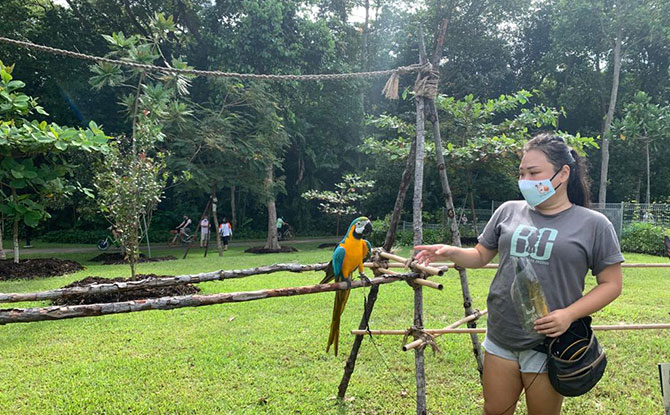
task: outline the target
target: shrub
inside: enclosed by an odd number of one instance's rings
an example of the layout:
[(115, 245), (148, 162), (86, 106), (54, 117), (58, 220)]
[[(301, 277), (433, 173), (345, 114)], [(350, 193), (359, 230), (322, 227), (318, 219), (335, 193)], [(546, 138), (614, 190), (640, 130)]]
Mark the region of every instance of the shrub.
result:
[(670, 236), (670, 231), (659, 226), (644, 222), (635, 222), (628, 226), (623, 231), (621, 241), (621, 247), (622, 251), (630, 252), (643, 253), (654, 255), (665, 256), (665, 249), (663, 239), (664, 235)]
[(105, 237), (105, 230), (92, 230), (70, 229), (66, 230), (58, 230), (46, 232), (38, 237), (38, 239), (44, 242), (72, 243), (93, 244)]

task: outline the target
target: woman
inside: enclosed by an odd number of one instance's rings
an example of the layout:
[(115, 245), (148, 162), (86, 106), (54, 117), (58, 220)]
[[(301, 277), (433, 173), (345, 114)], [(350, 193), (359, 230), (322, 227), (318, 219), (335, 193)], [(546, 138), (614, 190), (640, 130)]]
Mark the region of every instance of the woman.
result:
[[(585, 160), (567, 146), (561, 138), (551, 134), (540, 134), (525, 145), (519, 169), (519, 188), (526, 201), (509, 201), (499, 207), (478, 239), (479, 243), (473, 248), (462, 248), (446, 245), (416, 246), (418, 262), (428, 263), (438, 260), (450, 260), (463, 268), (477, 268), (489, 263), (498, 253), (500, 265), (491, 285), (488, 298), (488, 329), (484, 344), (486, 351), (483, 377), (484, 415), (505, 415), (513, 413), (523, 389), (529, 414), (560, 414), (563, 397), (553, 389), (546, 372), (547, 355), (532, 349), (544, 341), (545, 336), (556, 337), (564, 333), (573, 321), (600, 310), (620, 295), (622, 286), (621, 264), (624, 260), (613, 227), (604, 215), (588, 209), (590, 199), (589, 180)], [(548, 309), (539, 315), (547, 314), (528, 323), (523, 320), (514, 290), (519, 272), (530, 272), (537, 278)], [(590, 269), (597, 279), (597, 285), (583, 296), (585, 276)]]

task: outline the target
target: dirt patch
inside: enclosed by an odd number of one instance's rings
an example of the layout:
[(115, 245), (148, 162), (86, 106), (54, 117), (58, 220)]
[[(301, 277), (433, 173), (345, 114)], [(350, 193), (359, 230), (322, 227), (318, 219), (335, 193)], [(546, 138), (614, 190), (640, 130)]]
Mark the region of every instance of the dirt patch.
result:
[[(189, 295), (198, 293), (201, 289), (191, 284), (174, 286), (147, 288), (123, 292), (95, 294), (93, 295), (82, 295), (70, 296), (53, 300), (52, 305), (77, 305), (128, 301), (160, 297)], [(162, 278), (171, 276), (161, 276), (153, 274), (138, 274), (133, 278), (114, 278), (112, 279), (93, 276), (71, 283), (62, 288), (79, 287), (94, 284), (100, 284)]]
[(61, 276), (67, 274), (76, 272), (84, 269), (83, 265), (71, 260), (64, 260), (56, 258), (36, 258), (22, 260), (17, 264), (13, 263), (13, 259), (0, 260), (0, 280), (21, 279), (28, 279), (48, 277)]
[(335, 243), (324, 243), (319, 245), (318, 248), (321, 249), (331, 248), (332, 249), (336, 248), (339, 244), (339, 242)]
[(283, 246), (279, 249), (267, 249), (263, 247), (253, 247), (249, 248), (244, 251), (246, 253), (262, 254), (277, 253), (286, 253), (299, 252), (296, 248), (288, 246)]
[[(117, 264), (128, 264), (128, 260), (123, 257), (125, 256), (121, 253), (103, 253), (91, 259), (90, 261), (95, 262), (101, 262), (106, 265)], [(137, 261), (138, 263), (151, 262), (160, 262), (165, 261), (176, 260), (177, 258), (173, 256), (154, 257), (150, 258), (146, 257), (147, 256), (141, 253)]]

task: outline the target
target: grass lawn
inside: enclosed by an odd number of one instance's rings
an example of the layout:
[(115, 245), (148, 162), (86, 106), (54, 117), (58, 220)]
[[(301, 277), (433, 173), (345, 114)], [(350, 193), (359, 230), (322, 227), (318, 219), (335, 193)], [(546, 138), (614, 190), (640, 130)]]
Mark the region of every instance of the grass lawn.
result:
[[(414, 353), (400, 351), (402, 337), (376, 337), (377, 348), (366, 338), (347, 394), (352, 398), (339, 406), (334, 399), (353, 337), (347, 332), (358, 325), (363, 304), (363, 289), (353, 290), (343, 317), (339, 357), (325, 352), (334, 293), (328, 293), (165, 311), (153, 311), (88, 318), (0, 326), (0, 414), (316, 414), (414, 414)], [(670, 361), (670, 331), (664, 331), (599, 332), (599, 340), (607, 350), (609, 363), (604, 380), (584, 397), (566, 399), (563, 414), (662, 414), (657, 363)], [(480, 414), (483, 399), (468, 335), (443, 335), (438, 341), (442, 355), (426, 351), (427, 403), (431, 414)], [(670, 269), (625, 269), (623, 294), (615, 303), (595, 315), (595, 324), (670, 322)], [(316, 263), (329, 260), (330, 250), (316, 249), (316, 244), (300, 244), (301, 252), (290, 254), (256, 255), (243, 253), (243, 248), (234, 246), (221, 258), (211, 251), (206, 259), (198, 248), (185, 260), (138, 265), (139, 272), (174, 275), (224, 269), (236, 269), (280, 262)], [(462, 317), (463, 311), (458, 274), (452, 270), (437, 279), (445, 285), (444, 291), (424, 289), (425, 321), (428, 328), (440, 328)], [(405, 283), (382, 285), (370, 328), (407, 328), (412, 322), (413, 294)], [(62, 277), (19, 281), (0, 282), (0, 292), (30, 292), (56, 288), (90, 275), (110, 277), (128, 276), (130, 267), (118, 265), (104, 266), (87, 261), (97, 253), (58, 255), (84, 263), (86, 270)], [(323, 276), (319, 271), (300, 274), (280, 273), (199, 285), (205, 293), (242, 291), (316, 284)], [(495, 270), (470, 270), (470, 287), (476, 309), (485, 309), (485, 297)], [(664, 258), (628, 253), (627, 262), (667, 262)], [(181, 251), (154, 252), (159, 255), (171, 254), (181, 258)], [(28, 307), (46, 303), (22, 303), (11, 306)], [(589, 275), (586, 289), (592, 287), (596, 279)], [(526, 414), (522, 403), (516, 413)]]

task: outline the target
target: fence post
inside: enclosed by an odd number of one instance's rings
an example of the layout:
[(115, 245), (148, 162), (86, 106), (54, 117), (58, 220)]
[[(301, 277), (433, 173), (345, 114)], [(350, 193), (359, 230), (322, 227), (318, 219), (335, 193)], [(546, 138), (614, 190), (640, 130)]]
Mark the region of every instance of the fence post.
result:
[(658, 365), (660, 378), (661, 390), (665, 412), (665, 415), (670, 415), (670, 363), (659, 363)]

